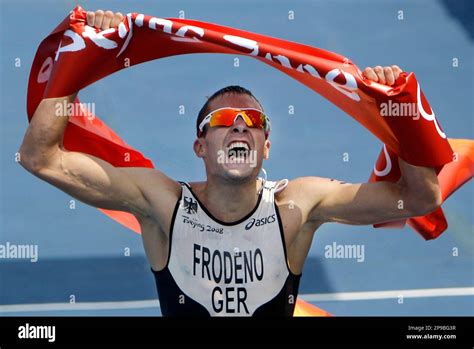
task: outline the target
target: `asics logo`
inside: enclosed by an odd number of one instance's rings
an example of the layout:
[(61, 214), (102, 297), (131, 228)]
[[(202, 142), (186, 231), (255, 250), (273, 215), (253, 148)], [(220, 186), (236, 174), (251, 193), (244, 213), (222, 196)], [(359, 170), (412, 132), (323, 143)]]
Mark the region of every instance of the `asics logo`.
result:
[(253, 226), (257, 227), (262, 226), (266, 224), (272, 223), (276, 221), (276, 219), (275, 214), (270, 215), (270, 216), (258, 219), (253, 218), (249, 220), (249, 222), (245, 225), (245, 229), (248, 230), (252, 228)]

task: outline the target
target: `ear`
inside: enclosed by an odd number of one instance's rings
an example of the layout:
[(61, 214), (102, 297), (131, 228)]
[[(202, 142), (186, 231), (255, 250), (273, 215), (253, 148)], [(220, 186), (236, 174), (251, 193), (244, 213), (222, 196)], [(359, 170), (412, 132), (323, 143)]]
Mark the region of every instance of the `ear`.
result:
[(271, 142), (267, 139), (266, 138), (264, 145), (263, 156), (266, 161), (268, 159), (270, 154)]
[(194, 142), (193, 147), (194, 151), (198, 158), (203, 158), (205, 154), (204, 138), (202, 137), (198, 137)]

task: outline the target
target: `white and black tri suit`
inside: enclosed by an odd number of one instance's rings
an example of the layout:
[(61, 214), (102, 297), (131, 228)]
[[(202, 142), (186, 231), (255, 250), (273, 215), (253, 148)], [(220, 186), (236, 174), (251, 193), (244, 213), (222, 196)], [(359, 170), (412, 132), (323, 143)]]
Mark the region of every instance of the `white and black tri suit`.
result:
[(182, 191), (180, 199), (176, 203), (170, 228), (169, 256), (165, 268), (159, 271), (153, 271), (155, 278), (163, 316), (292, 316), (298, 291), (300, 276), (292, 273), (288, 266), (281, 219), (274, 197), (276, 189), (279, 183), (265, 180), (256, 205), (249, 214), (236, 222), (228, 223), (216, 219), (196, 197), (188, 183), (181, 182)]

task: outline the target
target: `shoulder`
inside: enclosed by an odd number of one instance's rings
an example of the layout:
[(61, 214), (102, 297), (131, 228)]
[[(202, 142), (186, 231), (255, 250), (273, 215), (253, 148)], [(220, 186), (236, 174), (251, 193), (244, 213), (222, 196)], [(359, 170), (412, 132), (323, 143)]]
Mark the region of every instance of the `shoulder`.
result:
[(179, 199), (181, 191), (181, 184), (177, 181), (169, 177), (162, 172), (154, 168), (128, 167), (124, 167), (120, 170), (126, 173), (130, 180), (134, 182), (143, 193), (147, 199), (158, 196), (163, 200)]
[(306, 177), (300, 177), (290, 180), (286, 188), (275, 194), (275, 199), (278, 206), (286, 206), (298, 209), (298, 211), (305, 220), (313, 216), (314, 211), (328, 196), (341, 182), (334, 179), (311, 176)]
[(304, 198), (310, 195), (314, 196), (314, 195), (319, 193), (323, 193), (327, 187), (332, 185), (332, 183), (337, 182), (333, 179), (313, 176), (308, 176), (304, 177), (298, 177), (294, 179), (289, 180), (287, 186), (282, 190), (276, 193), (276, 200), (287, 200), (293, 198)]

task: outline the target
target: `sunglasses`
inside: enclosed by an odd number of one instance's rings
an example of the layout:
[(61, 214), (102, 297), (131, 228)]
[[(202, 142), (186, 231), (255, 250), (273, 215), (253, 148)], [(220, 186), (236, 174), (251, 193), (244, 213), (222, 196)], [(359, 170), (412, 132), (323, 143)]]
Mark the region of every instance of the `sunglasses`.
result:
[(221, 126), (231, 127), (236, 120), (240, 115), (248, 127), (264, 129), (266, 137), (268, 136), (271, 126), (269, 118), (260, 110), (252, 108), (239, 108), (223, 107), (225, 108), (220, 108), (209, 113), (202, 121), (199, 126), (198, 138), (202, 135), (204, 127), (208, 123), (210, 127)]

